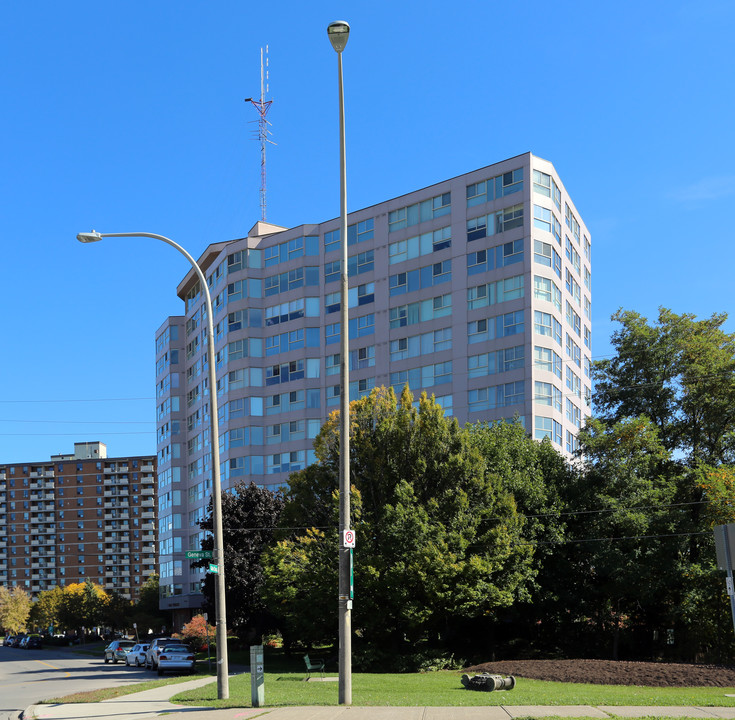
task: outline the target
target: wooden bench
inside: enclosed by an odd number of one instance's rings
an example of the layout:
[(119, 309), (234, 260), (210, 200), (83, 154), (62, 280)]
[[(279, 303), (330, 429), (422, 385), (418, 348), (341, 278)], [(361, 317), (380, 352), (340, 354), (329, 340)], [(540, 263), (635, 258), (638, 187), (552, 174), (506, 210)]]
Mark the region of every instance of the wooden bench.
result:
[(314, 672), (319, 671), (322, 677), (325, 677), (324, 668), (325, 670), (325, 664), (323, 660), (321, 660), (314, 662), (311, 661), (308, 654), (303, 656), (307, 671), (307, 679), (311, 678), (311, 673)]

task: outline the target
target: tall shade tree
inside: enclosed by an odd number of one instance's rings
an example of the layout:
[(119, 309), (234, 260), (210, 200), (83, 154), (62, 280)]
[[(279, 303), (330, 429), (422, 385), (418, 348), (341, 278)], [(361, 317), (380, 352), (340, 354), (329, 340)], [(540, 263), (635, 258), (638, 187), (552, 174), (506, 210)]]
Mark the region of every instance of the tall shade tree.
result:
[(699, 321), (691, 314), (678, 315), (661, 307), (657, 322), (651, 323), (637, 312), (620, 310), (611, 318), (621, 324), (610, 339), (616, 352), (613, 357), (592, 363), (595, 383), (595, 406), (601, 419), (613, 423), (628, 417), (646, 416), (657, 426), (664, 446), (683, 455), (692, 467), (702, 463), (716, 464), (733, 461), (735, 445), (735, 335), (721, 329), (728, 315), (721, 313)]
[[(242, 639), (253, 640), (269, 629), (272, 624), (272, 618), (261, 596), (263, 577), (261, 557), (265, 548), (271, 543), (283, 506), (283, 499), (280, 493), (257, 487), (254, 483), (235, 483), (232, 492), (222, 494), (223, 539), (228, 630), (235, 632)], [(206, 600), (206, 609), (210, 617), (215, 617), (214, 577), (209, 573), (203, 584), (203, 590)], [(210, 499), (208, 516), (200, 523), (202, 529), (212, 532), (212, 504)], [(213, 540), (211, 535), (202, 541), (201, 546), (203, 550), (213, 551)], [(205, 567), (209, 560), (192, 563), (194, 567)]]
[(11, 588), (4, 586), (0, 586), (0, 627), (11, 633), (15, 634), (27, 627), (31, 606), (31, 599), (28, 593), (18, 585)]
[(76, 630), (81, 635), (83, 629), (89, 629), (100, 624), (103, 618), (104, 609), (108, 601), (108, 595), (101, 586), (87, 580), (83, 583), (73, 583), (64, 588), (62, 600), (59, 607), (59, 622), (67, 630)]
[(171, 627), (170, 611), (160, 610), (160, 586), (158, 573), (148, 577), (140, 589), (138, 598), (132, 610), (131, 621), (135, 623), (140, 635), (145, 635), (149, 632), (156, 633), (164, 632), (164, 628)]
[[(359, 639), (355, 656), (361, 667), (408, 667), (421, 665), (421, 652), (452, 651), (458, 629), (465, 623), (484, 619), (522, 595), (532, 576), (532, 547), (520, 541), (524, 524), (517, 511), (514, 497), (497, 474), (490, 472), (482, 456), (455, 420), (445, 418), (441, 407), (423, 394), (416, 408), (407, 387), (398, 399), (391, 388), (377, 388), (369, 396), (350, 403), (352, 519), (357, 541), (354, 557), (355, 604), (352, 621)], [(268, 579), (264, 594), (285, 625), (285, 633), (303, 642), (335, 641), (337, 630), (336, 611), (332, 618), (323, 610), (336, 604), (339, 437), (339, 414), (332, 413), (315, 442), (317, 464), (291, 476), (283, 519), (293, 531), (263, 558)]]
[(59, 621), (60, 606), (63, 598), (63, 589), (57, 586), (51, 589), (40, 592), (31, 609), (30, 620), (34, 627), (46, 629), (58, 629)]

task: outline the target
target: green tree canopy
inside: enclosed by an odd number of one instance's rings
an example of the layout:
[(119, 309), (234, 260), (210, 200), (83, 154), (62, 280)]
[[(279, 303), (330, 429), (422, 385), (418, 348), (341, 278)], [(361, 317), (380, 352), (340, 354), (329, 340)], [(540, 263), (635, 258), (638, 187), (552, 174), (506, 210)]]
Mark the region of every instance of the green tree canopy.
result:
[(611, 318), (622, 326), (612, 334), (611, 341), (616, 353), (613, 357), (592, 363), (595, 383), (595, 406), (601, 419), (614, 423), (625, 418), (646, 416), (659, 428), (661, 441), (667, 449), (681, 453), (690, 464), (732, 462), (735, 444), (735, 335), (721, 329), (728, 315), (721, 313), (699, 321), (691, 314), (678, 315), (662, 307), (657, 322), (652, 324), (636, 312), (620, 310)]
[(104, 608), (108, 601), (108, 595), (101, 586), (87, 580), (83, 583), (73, 583), (64, 588), (58, 614), (59, 623), (64, 629), (81, 631), (82, 628), (91, 628), (100, 624), (103, 618)]
[[(441, 407), (423, 394), (416, 408), (407, 387), (398, 400), (392, 388), (377, 388), (371, 395), (351, 403), (351, 454), (352, 524), (358, 541), (354, 552), (355, 602), (352, 621), (362, 644), (372, 648), (366, 664), (393, 662), (425, 645), (448, 647), (461, 623), (485, 618), (524, 594), (532, 576), (532, 546), (521, 541), (524, 523), (502, 470), (492, 472), (466, 430), (444, 416)], [(333, 412), (315, 442), (318, 464), (291, 476), (283, 518), (294, 531), (264, 556), (267, 579), (265, 595), (285, 624), (285, 632), (302, 642), (334, 641), (337, 630), (336, 611), (331, 618), (323, 609), (336, 606), (337, 589), (339, 417)]]
[(34, 627), (42, 628), (46, 629), (52, 627), (56, 629), (59, 627), (59, 610), (63, 595), (63, 591), (61, 587), (56, 586), (51, 589), (40, 592), (31, 609), (30, 620)]
[[(261, 559), (264, 549), (271, 544), (283, 505), (283, 499), (280, 493), (257, 487), (254, 483), (239, 482), (233, 488), (233, 492), (222, 494), (223, 537), (228, 629), (244, 639), (254, 638), (260, 635), (272, 625), (272, 619), (261, 597), (263, 578)], [(208, 573), (203, 584), (203, 590), (206, 600), (205, 608), (211, 617), (215, 618), (214, 577)], [(200, 523), (201, 529), (212, 531), (212, 504), (210, 499), (208, 516)], [(213, 539), (211, 535), (201, 542), (202, 550), (213, 550)], [(195, 567), (205, 567), (209, 560), (191, 563)]]

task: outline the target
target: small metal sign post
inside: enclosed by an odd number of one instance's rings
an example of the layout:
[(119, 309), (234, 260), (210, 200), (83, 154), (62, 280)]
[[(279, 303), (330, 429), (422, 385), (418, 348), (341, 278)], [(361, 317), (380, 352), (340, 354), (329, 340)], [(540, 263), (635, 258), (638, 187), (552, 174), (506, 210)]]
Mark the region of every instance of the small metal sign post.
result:
[(207, 641), (207, 649), (208, 671), (211, 672), (211, 655), (210, 650), (211, 650), (210, 646), (208, 618), (208, 613), (204, 612), (202, 615), (205, 622), (205, 629)]
[(251, 695), (252, 707), (264, 707), (264, 678), (263, 645), (250, 646)]
[(714, 527), (714, 531), (718, 569), (726, 570), (727, 574), (726, 583), (727, 590), (730, 600), (733, 623), (735, 629), (735, 592), (733, 580), (733, 560), (735, 557), (735, 524), (719, 525)]

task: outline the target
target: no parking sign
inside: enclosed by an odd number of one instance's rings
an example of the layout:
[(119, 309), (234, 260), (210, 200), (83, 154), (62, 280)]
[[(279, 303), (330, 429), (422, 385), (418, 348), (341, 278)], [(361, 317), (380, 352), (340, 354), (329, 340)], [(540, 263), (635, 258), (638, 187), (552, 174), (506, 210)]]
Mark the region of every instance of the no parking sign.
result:
[(343, 530), (343, 547), (350, 548), (355, 548), (355, 535), (354, 531), (350, 529)]

